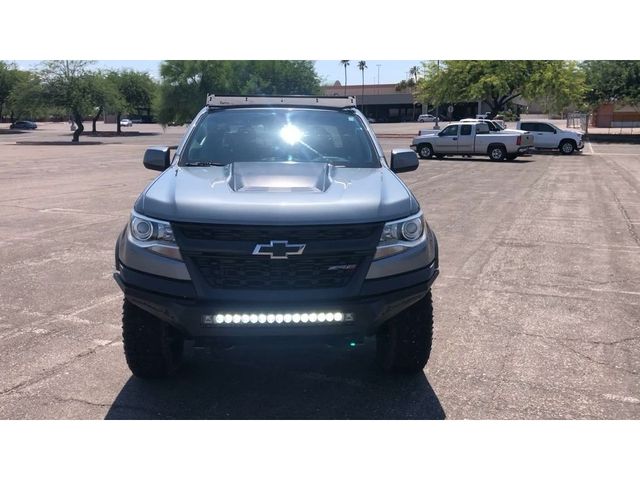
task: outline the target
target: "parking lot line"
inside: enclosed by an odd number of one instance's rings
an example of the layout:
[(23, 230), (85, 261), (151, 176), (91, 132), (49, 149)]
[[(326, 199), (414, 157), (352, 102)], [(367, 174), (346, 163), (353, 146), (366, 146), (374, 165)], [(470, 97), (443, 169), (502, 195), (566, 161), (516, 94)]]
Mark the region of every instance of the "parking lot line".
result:
[(585, 145), (585, 150), (587, 146), (589, 154), (608, 156), (636, 156), (640, 155), (640, 148), (638, 152), (639, 153), (629, 153), (607, 152), (603, 152), (599, 151), (597, 152), (595, 151), (591, 142), (586, 142)]
[(597, 153), (597, 155), (608, 156), (640, 156), (640, 151), (637, 153)]
[(591, 142), (588, 141), (586, 144), (589, 148), (591, 154), (594, 154), (595, 153), (592, 146)]

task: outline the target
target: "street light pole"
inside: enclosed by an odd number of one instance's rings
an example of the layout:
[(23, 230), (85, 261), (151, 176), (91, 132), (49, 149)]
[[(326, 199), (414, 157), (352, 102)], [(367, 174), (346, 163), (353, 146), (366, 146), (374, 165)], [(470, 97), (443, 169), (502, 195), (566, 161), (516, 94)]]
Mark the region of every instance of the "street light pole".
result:
[(380, 70), (381, 64), (376, 64), (378, 72), (377, 79), (377, 94), (379, 95), (380, 91), (379, 93), (380, 75)]

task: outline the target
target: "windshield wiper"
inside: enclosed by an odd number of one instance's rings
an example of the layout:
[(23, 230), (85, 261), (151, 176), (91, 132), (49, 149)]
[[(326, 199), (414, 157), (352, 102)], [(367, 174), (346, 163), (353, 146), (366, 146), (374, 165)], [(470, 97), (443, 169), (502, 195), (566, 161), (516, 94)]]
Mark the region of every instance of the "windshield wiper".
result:
[(198, 162), (189, 162), (182, 164), (182, 166), (191, 167), (196, 167), (215, 166), (224, 166), (227, 164), (214, 162), (208, 162), (200, 161)]

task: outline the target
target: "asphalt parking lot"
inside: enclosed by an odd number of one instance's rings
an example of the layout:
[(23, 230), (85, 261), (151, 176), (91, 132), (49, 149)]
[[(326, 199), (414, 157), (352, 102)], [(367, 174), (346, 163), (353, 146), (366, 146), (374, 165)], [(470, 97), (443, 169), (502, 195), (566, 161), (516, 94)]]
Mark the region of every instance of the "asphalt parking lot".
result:
[[(441, 274), (434, 286), (435, 334), (431, 358), (423, 376), (393, 377), (379, 373), (372, 364), (374, 341), (352, 350), (301, 346), (275, 350), (245, 347), (218, 353), (191, 349), (181, 375), (163, 382), (142, 381), (132, 377), (123, 358), (120, 320), (122, 294), (112, 278), (114, 243), (138, 194), (157, 174), (142, 167), (142, 155), (147, 145), (177, 144), (184, 127), (135, 126), (124, 131), (139, 130), (144, 136), (86, 138), (95, 145), (51, 145), (70, 140), (68, 125), (42, 124), (36, 132), (0, 135), (0, 419), (244, 418), (367, 419), (640, 419), (640, 145), (587, 144), (582, 154), (565, 156), (549, 153), (521, 157), (515, 162), (492, 162), (485, 158), (422, 160), (419, 170), (401, 176), (419, 199), (428, 221), (439, 237)], [(385, 150), (408, 147), (409, 138), (380, 138)], [(411, 134), (423, 125), (405, 124)], [(377, 132), (387, 133), (385, 125), (376, 125)]]

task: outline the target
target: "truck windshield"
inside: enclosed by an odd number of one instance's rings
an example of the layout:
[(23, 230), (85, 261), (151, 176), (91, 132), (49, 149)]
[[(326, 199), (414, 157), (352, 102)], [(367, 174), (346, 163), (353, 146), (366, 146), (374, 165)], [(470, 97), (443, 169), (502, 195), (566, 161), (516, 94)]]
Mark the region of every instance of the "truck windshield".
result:
[(200, 166), (208, 164), (224, 165), (235, 162), (287, 161), (298, 162), (327, 162), (340, 166), (358, 168), (375, 168), (382, 166), (372, 141), (362, 122), (356, 114), (350, 111), (309, 109), (265, 108), (236, 108), (210, 111), (202, 117), (184, 148), (180, 161), (181, 166)]

